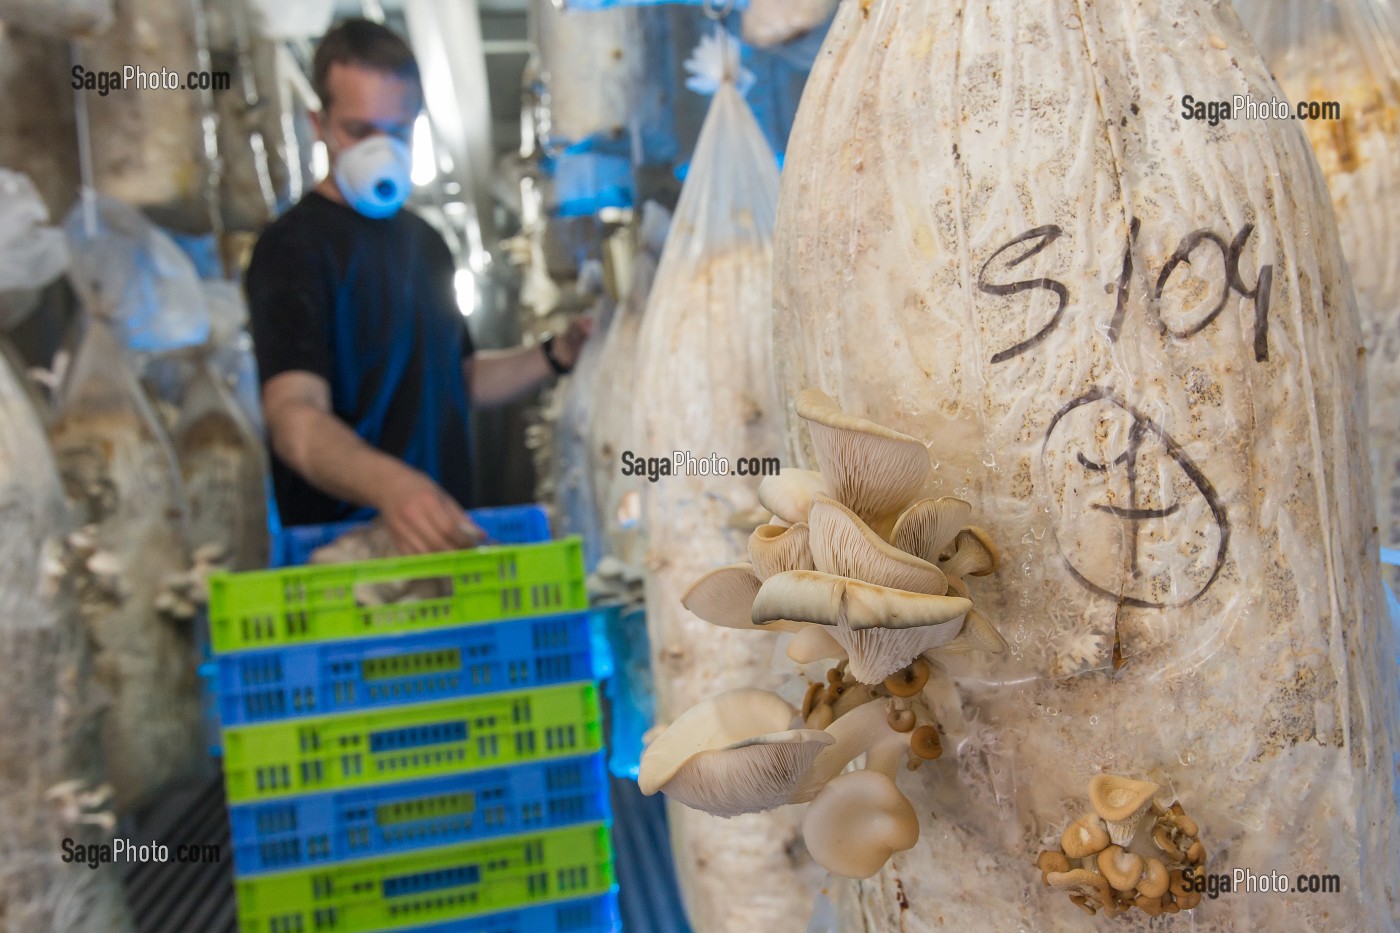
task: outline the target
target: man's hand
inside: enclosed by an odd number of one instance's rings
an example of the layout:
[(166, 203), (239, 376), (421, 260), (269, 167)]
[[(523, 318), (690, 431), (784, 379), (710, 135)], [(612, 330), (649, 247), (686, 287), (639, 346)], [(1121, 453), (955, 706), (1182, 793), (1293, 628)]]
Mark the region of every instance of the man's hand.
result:
[(572, 369), (576, 364), (584, 345), (592, 334), (594, 323), (591, 316), (575, 316), (564, 333), (556, 337), (552, 345), (552, 354), (556, 362), (566, 369)]
[(374, 503), (401, 553), (408, 555), (460, 549), (475, 546), (484, 536), (466, 516), (462, 507), (426, 475), (406, 466), (387, 485)]

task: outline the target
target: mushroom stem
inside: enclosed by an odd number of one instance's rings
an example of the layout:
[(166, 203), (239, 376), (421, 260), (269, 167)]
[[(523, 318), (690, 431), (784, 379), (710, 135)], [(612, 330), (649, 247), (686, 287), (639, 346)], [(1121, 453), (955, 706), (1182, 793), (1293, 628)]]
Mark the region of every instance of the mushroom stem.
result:
[[(823, 786), (840, 773), (854, 759), (889, 741), (905, 749), (909, 746), (907, 737), (890, 729), (886, 721), (885, 703), (868, 702), (838, 717), (826, 730), (836, 740), (818, 755), (789, 800), (793, 803), (809, 802)], [(881, 754), (878, 762), (872, 762), (872, 766), (891, 767), (887, 754)], [(892, 768), (898, 768), (899, 758), (895, 756)]]

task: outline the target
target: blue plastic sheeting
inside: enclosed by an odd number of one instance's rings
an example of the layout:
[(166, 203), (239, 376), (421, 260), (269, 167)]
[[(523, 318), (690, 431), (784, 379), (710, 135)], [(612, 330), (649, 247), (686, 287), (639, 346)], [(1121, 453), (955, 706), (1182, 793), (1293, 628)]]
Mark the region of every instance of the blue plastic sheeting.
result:
[(604, 690), (610, 708), (609, 770), (618, 777), (634, 780), (638, 777), (643, 735), (654, 722), (654, 693), (644, 609), (613, 604), (594, 608), (608, 646), (613, 675), (605, 681)]

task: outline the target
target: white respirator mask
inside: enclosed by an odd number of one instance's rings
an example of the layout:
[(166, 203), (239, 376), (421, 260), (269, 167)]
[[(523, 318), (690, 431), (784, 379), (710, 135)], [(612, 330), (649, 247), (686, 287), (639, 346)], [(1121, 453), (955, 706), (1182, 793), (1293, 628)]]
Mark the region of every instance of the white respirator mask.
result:
[(394, 136), (378, 134), (362, 140), (340, 153), (334, 168), (334, 181), (351, 208), (364, 216), (376, 219), (386, 218), (397, 212), (407, 200), (412, 187), (411, 178), (412, 157), (410, 147)]

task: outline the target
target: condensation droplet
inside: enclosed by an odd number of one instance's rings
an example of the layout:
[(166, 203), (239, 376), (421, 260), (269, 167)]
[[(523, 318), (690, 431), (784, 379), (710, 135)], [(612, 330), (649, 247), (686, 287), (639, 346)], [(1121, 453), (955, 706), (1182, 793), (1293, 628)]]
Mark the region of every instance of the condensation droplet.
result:
[(1099, 722), (1099, 716), (1095, 715), (1092, 715), (1089, 720), (1090, 726), (1096, 726)]

